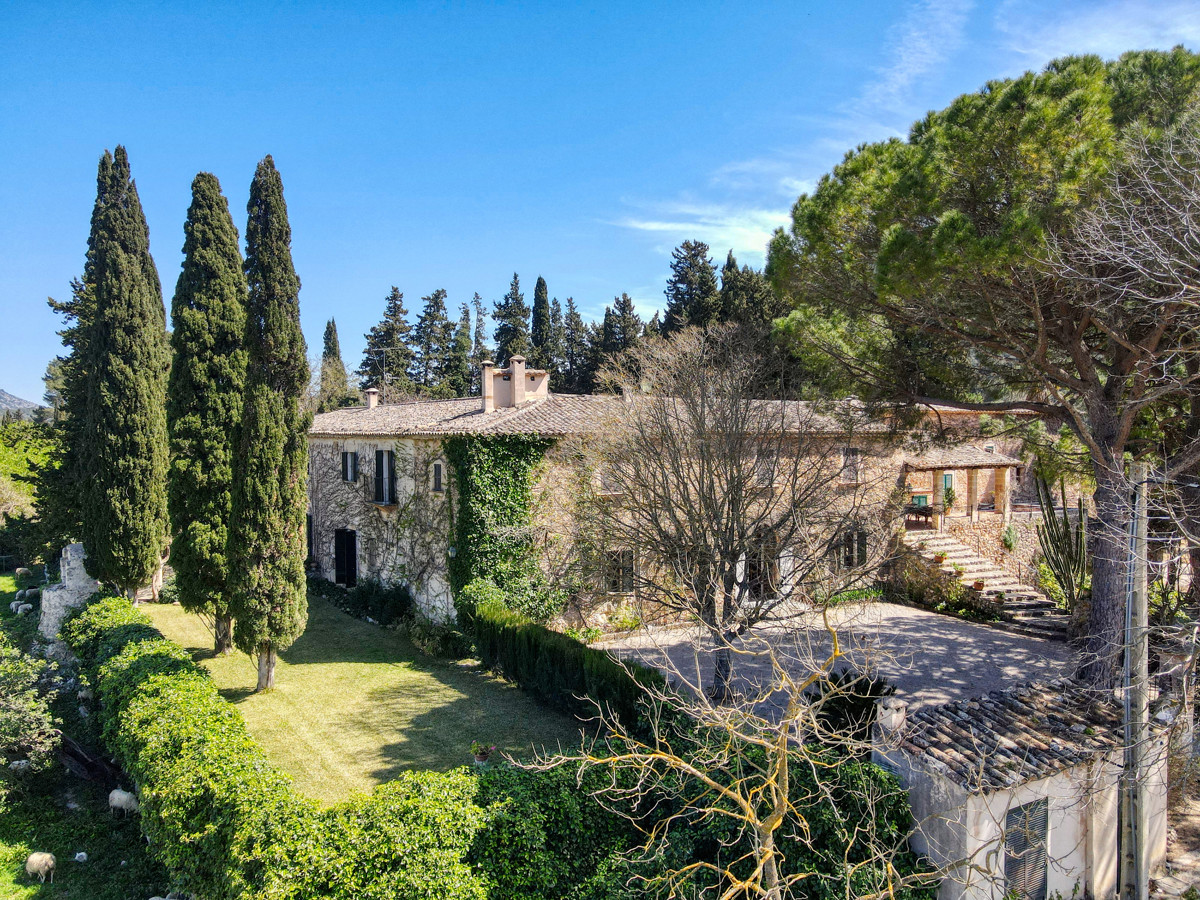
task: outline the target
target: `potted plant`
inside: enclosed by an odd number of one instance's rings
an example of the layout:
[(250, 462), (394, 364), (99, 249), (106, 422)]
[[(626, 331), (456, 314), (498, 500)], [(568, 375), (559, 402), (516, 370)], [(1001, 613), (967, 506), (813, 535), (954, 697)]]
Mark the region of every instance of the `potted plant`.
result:
[(940, 565), (944, 563), (947, 558), (946, 552), (942, 551), (938, 551), (934, 553), (933, 558), (934, 563)]
[(497, 748), (493, 745), (488, 745), (479, 741), (473, 741), (471, 745), (471, 751), (477, 764), (481, 765), (487, 762), (491, 755)]
[(985, 580), (979, 579), (974, 581), (972, 586), (975, 591), (982, 593), (986, 586)]

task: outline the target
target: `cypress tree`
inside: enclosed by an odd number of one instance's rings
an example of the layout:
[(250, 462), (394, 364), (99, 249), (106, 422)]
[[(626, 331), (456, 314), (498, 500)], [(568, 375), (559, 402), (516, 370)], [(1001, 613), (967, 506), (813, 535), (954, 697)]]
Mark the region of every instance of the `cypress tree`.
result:
[(168, 447), (166, 421), (166, 384), (170, 362), (160, 281), (149, 251), (148, 230), (124, 148), (119, 145), (111, 158), (106, 151), (99, 168), (97, 200), (83, 282), (91, 298), (84, 364), (86, 395), (77, 457), (83, 538), (89, 573), (133, 596), (137, 588), (149, 582), (161, 563), (168, 527), (167, 498)]
[(169, 383), (167, 413), (171, 454), (168, 493), (173, 539), (171, 555), (180, 604), (185, 610), (213, 615), (216, 653), (227, 653), (231, 649), (232, 627), (229, 598), (227, 550), (235, 450), (234, 436), (241, 418), (246, 375), (245, 329), (247, 287), (237, 232), (216, 176), (200, 172), (192, 182), (192, 201), (185, 224), (184, 260), (172, 303), (172, 365)]
[(471, 311), (467, 304), (463, 304), (459, 322), (453, 338), (445, 370), (444, 386), (446, 395), (452, 397), (466, 397), (470, 392), (472, 374), (471, 369), (472, 331)]
[(473, 296), (472, 303), (475, 320), (473, 343), (471, 354), (471, 373), (470, 394), (477, 394), (481, 389), (481, 378), (482, 362), (492, 358), (492, 352), (488, 343), (486, 319), (486, 313), (482, 296), (477, 292)]
[(350, 390), (347, 373), (341, 354), (335, 319), (331, 318), (327, 323), (323, 339), (323, 351), (321, 361), (317, 412), (322, 413), (348, 405), (354, 401)]
[(546, 357), (547, 361), (545, 367), (550, 371), (550, 388), (554, 391), (562, 391), (563, 387), (565, 364), (565, 328), (562, 307), (556, 296), (551, 302), (550, 315), (550, 337), (547, 343)]
[(667, 298), (663, 330), (666, 335), (690, 325), (707, 325), (720, 319), (720, 297), (717, 285), (716, 268), (708, 255), (709, 246), (701, 241), (685, 241), (672, 252), (672, 275), (664, 292)]
[(495, 334), (497, 345), (495, 362), (502, 367), (507, 365), (510, 358), (515, 355), (528, 356), (530, 349), (529, 324), (530, 310), (525, 303), (520, 287), (518, 274), (514, 273), (509, 291), (502, 300), (495, 303), (493, 317), (497, 323)]
[(721, 271), (720, 304), (721, 320), (746, 325), (769, 323), (776, 318), (787, 314), (788, 310), (779, 300), (764, 275), (747, 265), (739, 267), (731, 249)]
[(535, 286), (530, 335), (530, 363), (533, 368), (551, 369), (550, 361), (548, 357), (552, 326), (547, 285), (543, 277), (539, 276)]
[(398, 396), (409, 396), (415, 392), (415, 388), (408, 374), (413, 362), (414, 354), (411, 344), (412, 336), (412, 327), (407, 320), (408, 313), (403, 304), (403, 293), (393, 285), (386, 299), (384, 318), (365, 337), (367, 344), (362, 363), (356, 373), (363, 389), (375, 388), (384, 392), (385, 397)]
[(238, 649), (258, 655), (258, 691), (273, 688), (277, 652), (287, 648), (303, 632), (307, 618), (304, 565), (306, 546), (307, 416), (300, 407), (309, 378), (306, 348), (300, 327), (298, 297), (300, 281), (294, 270), (290, 249), (291, 234), (281, 180), (270, 155), (259, 163), (249, 193), (245, 270), (249, 287), (245, 344), (248, 354), (248, 369), (233, 494), (233, 509), (229, 548), (232, 568), (230, 580), (232, 607), (236, 621), (233, 639)]

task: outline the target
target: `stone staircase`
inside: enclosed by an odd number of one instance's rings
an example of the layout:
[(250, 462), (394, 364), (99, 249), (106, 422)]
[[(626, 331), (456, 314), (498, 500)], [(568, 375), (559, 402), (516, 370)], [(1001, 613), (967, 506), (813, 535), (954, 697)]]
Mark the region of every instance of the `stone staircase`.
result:
[[(903, 534), (903, 543), (931, 566), (937, 566), (945, 575), (956, 578), (971, 590), (975, 582), (982, 581), (984, 586), (979, 596), (997, 603), (1003, 620), (993, 624), (1014, 632), (1054, 640), (1066, 641), (1069, 617), (1039, 591), (1018, 581), (1012, 574), (977, 553), (974, 549), (950, 536), (930, 530), (910, 530)], [(934, 561), (937, 554), (945, 554), (945, 559), (939, 564)], [(955, 567), (961, 567), (961, 574)]]

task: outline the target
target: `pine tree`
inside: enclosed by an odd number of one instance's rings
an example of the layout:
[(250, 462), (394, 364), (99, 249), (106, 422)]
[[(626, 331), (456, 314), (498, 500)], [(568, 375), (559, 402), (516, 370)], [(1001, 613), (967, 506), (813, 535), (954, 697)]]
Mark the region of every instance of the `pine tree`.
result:
[(324, 334), (322, 355), (320, 369), (317, 412), (322, 413), (352, 404), (355, 398), (351, 392), (344, 362), (342, 358), (335, 320), (331, 318), (327, 323)]
[(720, 319), (720, 297), (717, 285), (716, 269), (709, 255), (709, 245), (699, 241), (686, 241), (672, 252), (672, 275), (664, 292), (667, 298), (663, 330), (666, 335), (690, 325), (707, 325)]
[(495, 362), (502, 367), (507, 365), (511, 357), (515, 355), (528, 356), (530, 349), (529, 322), (530, 308), (526, 305), (520, 287), (518, 274), (514, 273), (509, 291), (502, 300), (495, 303), (493, 317), (496, 322), (495, 336), (497, 343)]
[(300, 329), (298, 295), (301, 283), (294, 270), (290, 249), (291, 232), (280, 177), (269, 155), (259, 163), (249, 193), (245, 268), (249, 290), (246, 340), (248, 371), (234, 485), (230, 541), (232, 606), (236, 621), (233, 639), (240, 650), (258, 655), (258, 691), (273, 688), (277, 652), (290, 646), (303, 631), (308, 619), (304, 570), (308, 416), (301, 411), (301, 399), (309, 380), (305, 342)]
[(625, 292), (618, 298), (614, 298), (613, 312), (614, 344), (613, 349), (609, 352), (618, 353), (631, 348), (637, 344), (642, 337), (643, 329), (643, 322), (636, 313), (632, 299)]
[(720, 303), (720, 320), (746, 325), (769, 323), (788, 312), (784, 304), (780, 302), (764, 275), (747, 265), (739, 268), (731, 249), (721, 272)]
[(563, 391), (570, 393), (587, 393), (590, 389), (590, 379), (587, 374), (588, 360), (588, 330), (573, 300), (570, 296), (567, 301), (566, 314), (564, 318), (564, 350), (565, 370), (563, 376)]
[(563, 386), (565, 363), (565, 330), (562, 307), (556, 296), (551, 302), (550, 317), (550, 337), (547, 343), (546, 355), (547, 361), (546, 367), (549, 371), (550, 389), (554, 391), (563, 391)]
[(227, 553), (235, 450), (234, 435), (241, 418), (247, 359), (244, 347), (247, 289), (237, 232), (216, 176), (200, 172), (192, 182), (192, 201), (185, 224), (184, 260), (172, 303), (172, 364), (169, 381), (167, 412), (171, 460), (167, 490), (173, 538), (171, 554), (180, 605), (190, 612), (200, 612), (213, 616), (215, 652), (226, 653), (231, 649), (232, 631), (228, 585), (229, 567)]
[(460, 320), (454, 335), (445, 369), (443, 385), (445, 394), (450, 397), (464, 397), (469, 395), (472, 381), (471, 363), (472, 333), (471, 310), (467, 304), (462, 304)]
[(548, 345), (551, 339), (551, 319), (547, 285), (543, 277), (539, 276), (535, 286), (530, 335), (530, 358), (529, 363), (532, 368), (549, 369), (550, 365)]
[(642, 335), (643, 339), (661, 336), (663, 330), (659, 312), (656, 310), (653, 316), (644, 325)]
[(411, 344), (412, 338), (412, 327), (407, 320), (408, 313), (403, 304), (403, 293), (394, 285), (388, 293), (383, 320), (365, 335), (366, 347), (362, 363), (356, 372), (362, 389), (377, 388), (384, 394), (384, 399), (409, 396), (415, 393), (415, 387), (409, 377), (414, 355)]
[(84, 361), (86, 393), (79, 453), (82, 532), (89, 573), (134, 595), (138, 587), (148, 583), (160, 565), (168, 531), (167, 496), (168, 445), (166, 423), (166, 384), (170, 359), (160, 281), (149, 251), (148, 230), (124, 148), (119, 145), (112, 157), (106, 152), (99, 166), (98, 195), (84, 279), (91, 303)]
[(453, 339), (453, 326), (448, 318), (445, 304), (447, 293), (444, 289), (439, 289), (422, 299), (424, 306), (412, 333), (412, 344), (415, 352), (409, 376), (421, 395), (433, 396), (438, 394), (438, 389), (444, 377), (443, 371), (446, 366)]

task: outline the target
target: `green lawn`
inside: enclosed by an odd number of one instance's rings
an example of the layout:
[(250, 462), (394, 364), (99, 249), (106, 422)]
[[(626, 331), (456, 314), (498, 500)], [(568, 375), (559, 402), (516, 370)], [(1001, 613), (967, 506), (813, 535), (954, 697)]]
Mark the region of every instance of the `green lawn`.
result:
[(317, 597), (310, 597), (309, 621), (305, 634), (279, 659), (274, 692), (253, 694), (257, 674), (253, 659), (236, 652), (224, 658), (213, 658), (208, 622), (173, 605), (143, 605), (163, 634), (190, 650), (207, 666), (222, 694), (240, 709), (252, 734), (274, 762), (293, 776), (299, 790), (322, 803), (333, 803), (356, 791), (366, 791), (408, 769), (447, 770), (470, 762), (469, 744), (474, 740), (485, 741), (512, 755), (528, 755), (532, 747), (578, 743), (579, 726), (569, 718), (539, 706), (515, 687), (480, 670), (476, 664), (440, 661), (423, 655), (403, 636), (355, 619)]

